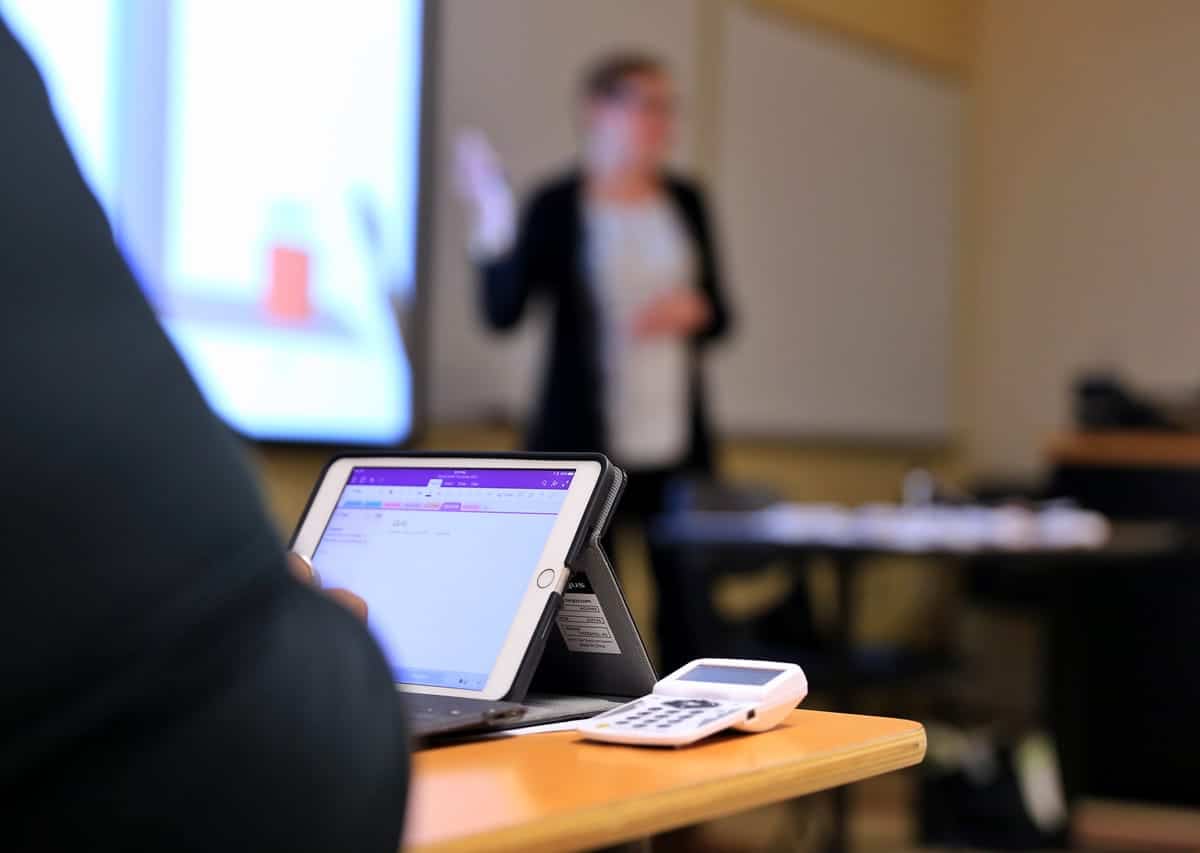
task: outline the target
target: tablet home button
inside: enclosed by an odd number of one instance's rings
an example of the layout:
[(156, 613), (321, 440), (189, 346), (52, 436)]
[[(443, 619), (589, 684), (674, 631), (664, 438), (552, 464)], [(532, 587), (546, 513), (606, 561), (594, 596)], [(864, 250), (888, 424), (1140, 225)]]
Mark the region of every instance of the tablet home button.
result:
[(553, 582), (555, 575), (555, 571), (551, 569), (545, 569), (537, 576), (537, 583), (538, 587), (544, 589), (550, 587)]

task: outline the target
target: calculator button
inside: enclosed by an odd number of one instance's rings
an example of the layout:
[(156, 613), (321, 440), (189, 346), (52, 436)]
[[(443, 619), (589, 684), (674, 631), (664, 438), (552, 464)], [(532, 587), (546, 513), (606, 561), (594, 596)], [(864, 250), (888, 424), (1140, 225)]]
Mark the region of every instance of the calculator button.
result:
[(713, 708), (718, 706), (718, 702), (702, 699), (679, 699), (665, 702), (664, 704), (672, 708), (679, 709), (692, 709)]

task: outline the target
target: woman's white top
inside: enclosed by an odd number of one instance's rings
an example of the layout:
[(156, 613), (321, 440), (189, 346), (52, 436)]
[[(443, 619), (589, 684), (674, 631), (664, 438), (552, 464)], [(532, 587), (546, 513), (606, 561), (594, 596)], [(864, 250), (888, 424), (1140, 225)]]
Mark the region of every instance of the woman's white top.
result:
[(607, 424), (608, 450), (616, 462), (633, 469), (669, 467), (682, 461), (690, 446), (690, 396), (687, 339), (665, 336), (636, 338), (633, 329), (640, 311), (657, 297), (683, 287), (695, 287), (696, 264), (691, 241), (675, 209), (664, 196), (644, 203), (624, 204), (585, 201), (585, 262), (599, 316), (599, 354), (605, 392), (603, 403)]

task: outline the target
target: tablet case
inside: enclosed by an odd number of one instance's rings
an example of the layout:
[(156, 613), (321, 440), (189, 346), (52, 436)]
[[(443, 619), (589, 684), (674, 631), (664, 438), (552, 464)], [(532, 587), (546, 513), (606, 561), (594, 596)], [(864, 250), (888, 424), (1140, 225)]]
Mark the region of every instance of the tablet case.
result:
[(550, 596), (505, 701), (523, 702), (530, 693), (621, 700), (650, 694), (656, 682), (655, 672), (611, 564), (601, 543), (614, 517), (628, 476), (601, 453), (476, 453), (423, 451), (419, 452), (348, 452), (333, 457), (321, 472), (293, 534), (293, 543), (330, 466), (340, 459), (369, 458), (441, 458), (510, 459), (515, 462), (593, 460), (601, 464), (601, 475), (564, 564), (570, 572), (565, 593), (570, 605), (563, 614), (564, 597), (556, 593)]

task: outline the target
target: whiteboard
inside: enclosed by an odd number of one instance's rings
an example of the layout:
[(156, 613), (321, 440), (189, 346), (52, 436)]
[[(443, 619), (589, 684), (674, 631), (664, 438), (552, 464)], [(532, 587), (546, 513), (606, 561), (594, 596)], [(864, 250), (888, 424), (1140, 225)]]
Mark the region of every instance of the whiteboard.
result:
[(709, 358), (713, 414), (727, 433), (922, 441), (942, 439), (949, 431), (952, 288), (956, 272), (957, 187), (962, 131), (959, 85), (867, 50), (827, 32), (786, 25), (738, 4), (724, 14), (714, 202), (725, 253), (725, 269), (738, 323), (735, 336)]

